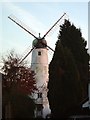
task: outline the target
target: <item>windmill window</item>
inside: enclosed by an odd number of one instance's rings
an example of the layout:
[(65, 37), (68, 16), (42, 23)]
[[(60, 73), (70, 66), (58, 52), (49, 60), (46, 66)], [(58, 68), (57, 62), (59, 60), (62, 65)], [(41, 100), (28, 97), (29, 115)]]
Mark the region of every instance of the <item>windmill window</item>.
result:
[(41, 55), (41, 51), (39, 51), (38, 53), (39, 57)]

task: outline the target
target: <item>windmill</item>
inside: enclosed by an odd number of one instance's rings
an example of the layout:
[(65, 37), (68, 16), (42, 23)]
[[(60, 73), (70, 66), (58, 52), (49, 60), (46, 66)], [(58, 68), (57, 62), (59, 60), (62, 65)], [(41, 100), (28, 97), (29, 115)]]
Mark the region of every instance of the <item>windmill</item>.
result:
[[(47, 47), (48, 48), (54, 52), (54, 50), (49, 46), (48, 46), (46, 41), (45, 38), (48, 34), (65, 15), (67, 13), (64, 13), (53, 25), (43, 36), (43, 37), (40, 36), (40, 32), (39, 35), (39, 37), (37, 37), (27, 29), (25, 25), (19, 20), (16, 17), (12, 16), (8, 16), (9, 19), (15, 23), (20, 27), (23, 29), (35, 38), (32, 43), (32, 49), (21, 59), (20, 63), (32, 52), (31, 68), (35, 73), (36, 82), (38, 90), (42, 93), (42, 97), (44, 102), (40, 104), (43, 104), (44, 109), (47, 103), (48, 105), (47, 94), (46, 95), (47, 91), (48, 77), (49, 76), (48, 73), (48, 51)], [(39, 102), (43, 102), (41, 101), (39, 101)], [(37, 100), (38, 102), (38, 98)]]

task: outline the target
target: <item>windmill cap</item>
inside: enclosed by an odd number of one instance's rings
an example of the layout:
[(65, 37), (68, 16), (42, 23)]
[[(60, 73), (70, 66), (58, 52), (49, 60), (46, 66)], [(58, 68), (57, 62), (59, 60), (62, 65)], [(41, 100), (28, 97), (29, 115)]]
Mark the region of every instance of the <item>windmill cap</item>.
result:
[(38, 39), (34, 39), (32, 45), (37, 48), (43, 48), (47, 47), (47, 43), (45, 39), (42, 39), (40, 36)]

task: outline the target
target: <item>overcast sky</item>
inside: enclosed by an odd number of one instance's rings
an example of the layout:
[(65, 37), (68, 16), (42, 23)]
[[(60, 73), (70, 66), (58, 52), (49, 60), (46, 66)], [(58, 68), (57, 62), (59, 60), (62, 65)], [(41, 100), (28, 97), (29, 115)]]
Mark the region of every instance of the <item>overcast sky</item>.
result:
[[(1, 42), (0, 50), (0, 54), (6, 54), (8, 50), (15, 49), (16, 52), (21, 54), (22, 55), (26, 54), (32, 47), (32, 43), (34, 39), (33, 37), (17, 25), (9, 19), (8, 20), (8, 16), (12, 14), (16, 16), (19, 20), (25, 23), (24, 25), (25, 27), (29, 27), (28, 29), (34, 34), (38, 37), (38, 33), (42, 33), (41, 34), (42, 37), (54, 23), (62, 16), (65, 11), (67, 15), (62, 18), (64, 19), (61, 20), (56, 28), (52, 30), (50, 34), (45, 38), (47, 41), (48, 45), (54, 49), (55, 49), (55, 45), (59, 31), (59, 25), (63, 24), (64, 20), (65, 19), (69, 19), (71, 23), (73, 23), (77, 28), (81, 28), (82, 35), (88, 42), (88, 1), (84, 2), (80, 1), (82, 2), (41, 2), (37, 1), (39, 2), (1, 2), (0, 5), (0, 18), (2, 18), (2, 22), (0, 22), (0, 33), (3, 33), (1, 34), (0, 35), (0, 44)], [(51, 60), (53, 53), (50, 49), (48, 54), (49, 58), (49, 62)], [(31, 60), (31, 55), (30, 58)]]

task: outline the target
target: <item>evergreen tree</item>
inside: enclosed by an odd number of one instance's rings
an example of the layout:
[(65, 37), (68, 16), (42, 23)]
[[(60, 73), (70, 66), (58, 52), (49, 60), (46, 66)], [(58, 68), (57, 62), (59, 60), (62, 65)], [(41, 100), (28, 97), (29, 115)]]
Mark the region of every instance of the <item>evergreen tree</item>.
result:
[(49, 66), (49, 77), (48, 90), (49, 88), (48, 97), (50, 106), (52, 114), (54, 118), (66, 117), (74, 112), (75, 108), (78, 108), (79, 104), (80, 106), (81, 98), (81, 88), (79, 76), (78, 70), (73, 56), (71, 52), (67, 47), (63, 47), (63, 46), (59, 40), (58, 39), (56, 46), (54, 55), (52, 60)]
[(87, 43), (83, 37), (82, 38), (82, 34), (80, 28), (78, 29), (72, 24), (68, 21), (70, 20), (65, 20), (64, 24), (61, 25), (60, 28), (58, 39), (57, 43), (56, 44), (55, 52), (52, 60), (49, 66), (49, 78), (48, 89), (49, 87), (48, 97), (51, 110), (53, 117), (58, 117), (58, 119), (61, 115), (61, 117), (66, 116), (73, 114), (78, 114), (81, 112), (81, 108), (82, 102), (87, 96), (87, 87), (88, 81), (89, 63), (89, 56), (87, 52), (87, 48), (86, 47)]
[(87, 97), (87, 92), (88, 76), (89, 56), (87, 52), (87, 48), (86, 47), (87, 43), (83, 37), (82, 38), (82, 34), (80, 28), (79, 29), (74, 26), (74, 24), (71, 24), (69, 20), (65, 20), (64, 24), (60, 26), (60, 29), (58, 38), (61, 42), (61, 44), (65, 47), (69, 48), (71, 51), (73, 55), (79, 71), (80, 76), (80, 80), (82, 84), (82, 96), (83, 94), (82, 99), (83, 99)]

